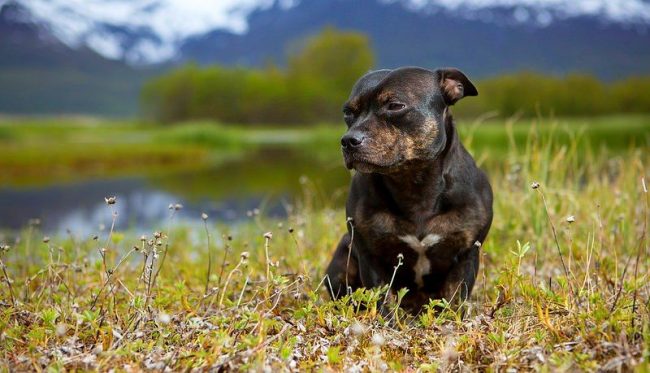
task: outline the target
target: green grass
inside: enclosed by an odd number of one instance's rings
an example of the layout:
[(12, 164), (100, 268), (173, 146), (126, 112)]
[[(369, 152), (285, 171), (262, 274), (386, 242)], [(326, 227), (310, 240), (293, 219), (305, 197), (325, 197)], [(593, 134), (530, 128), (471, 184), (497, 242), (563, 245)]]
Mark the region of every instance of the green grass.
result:
[[(224, 226), (207, 219), (205, 227), (185, 227), (175, 223), (171, 210), (169, 223), (143, 238), (131, 232), (100, 231), (97, 237), (44, 237), (35, 224), (18, 234), (0, 234), (0, 243), (9, 247), (1, 253), (0, 290), (0, 365), (4, 370), (71, 369), (164, 369), (311, 370), (415, 370), (428, 371), (489, 370), (584, 371), (650, 369), (649, 204), (650, 156), (647, 145), (618, 143), (617, 136), (648, 137), (644, 118), (623, 133), (613, 117), (596, 125), (599, 142), (578, 127), (510, 127), (497, 123), (463, 128), (465, 138), (490, 175), (495, 194), (493, 227), (482, 249), (480, 274), (463, 317), (438, 299), (431, 304), (444, 308), (441, 313), (429, 308), (416, 317), (402, 313), (393, 295), (385, 313), (377, 310), (376, 301), (384, 296), (385, 289), (362, 290), (336, 302), (330, 301), (323, 287), (325, 266), (346, 226), (342, 205), (315, 206), (309, 187), (286, 219), (275, 220), (256, 215), (242, 224)], [(167, 130), (147, 129), (154, 134), (182, 131), (174, 128)], [(106, 207), (106, 227), (113, 218), (111, 206)], [(533, 181), (542, 185), (537, 189), (530, 188)]]
[[(0, 182), (4, 185), (40, 185), (55, 182), (80, 180), (90, 178), (141, 174), (156, 175), (213, 167), (227, 160), (241, 158), (262, 147), (287, 147), (302, 151), (308, 156), (330, 161), (339, 160), (338, 140), (345, 129), (343, 125), (319, 125), (279, 128), (227, 125), (210, 122), (192, 122), (166, 127), (137, 122), (104, 121), (86, 118), (38, 119), (18, 119), (0, 118), (0, 170)], [(474, 153), (484, 156), (487, 161), (499, 162), (506, 157), (509, 146), (526, 147), (531, 126), (536, 132), (542, 141), (549, 136), (556, 138), (558, 144), (566, 144), (575, 139), (582, 153), (585, 146), (596, 151), (602, 146), (615, 151), (624, 150), (630, 147), (647, 147), (650, 142), (650, 116), (626, 116), (540, 120), (536, 119), (459, 121), (457, 125), (465, 142)]]

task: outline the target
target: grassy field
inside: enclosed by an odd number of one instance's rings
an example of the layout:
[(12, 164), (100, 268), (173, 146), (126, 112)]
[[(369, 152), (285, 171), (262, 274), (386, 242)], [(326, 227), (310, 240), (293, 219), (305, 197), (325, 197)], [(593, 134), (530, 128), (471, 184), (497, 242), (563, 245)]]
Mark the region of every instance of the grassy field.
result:
[[(477, 370), (602, 371), (650, 370), (650, 300), (648, 242), (650, 163), (647, 117), (616, 118), (518, 126), (494, 121), (462, 127), (463, 138), (490, 176), (495, 192), (495, 219), (483, 248), (478, 282), (463, 315), (448, 308), (443, 300), (430, 303), (444, 309), (439, 313), (430, 308), (413, 317), (398, 309), (399, 297), (389, 293), (389, 304), (383, 313), (375, 305), (386, 296), (386, 288), (360, 291), (333, 303), (324, 289), (324, 268), (346, 225), (342, 206), (315, 207), (312, 190), (307, 188), (283, 221), (256, 215), (240, 225), (222, 226), (205, 216), (203, 229), (185, 227), (174, 222), (175, 208), (171, 209), (168, 223), (143, 236), (111, 230), (114, 205), (106, 203), (106, 228), (94, 237), (43, 237), (36, 221), (19, 234), (0, 234), (0, 300), (0, 370), (76, 369), (212, 369), (263, 370), (473, 371)], [(191, 149), (236, 148), (269, 141), (266, 133), (207, 126), (203, 124), (163, 129), (124, 125), (109, 128), (52, 123), (67, 130), (30, 129), (1, 125), (0, 134), (18, 149), (28, 142), (61, 148), (55, 157), (78, 157), (72, 151), (65, 153), (59, 136), (85, 136), (110, 144), (130, 137), (136, 152), (161, 143), (183, 152), (183, 144), (206, 144)], [(298, 129), (273, 134), (275, 141), (289, 141), (287, 135), (302, 137), (299, 145), (319, 150), (342, 132), (325, 129), (316, 137)], [(28, 168), (40, 162), (32, 158), (21, 165)], [(6, 155), (2, 155), (2, 167), (12, 167)]]
[[(142, 174), (157, 175), (209, 167), (234, 158), (240, 158), (261, 147), (270, 146), (289, 147), (304, 151), (305, 156), (338, 161), (341, 155), (338, 147), (339, 139), (344, 131), (344, 124), (271, 128), (260, 126), (246, 127), (205, 122), (182, 123), (174, 126), (162, 127), (139, 122), (104, 121), (84, 118), (40, 119), (0, 118), (0, 170), (0, 185), (25, 186), (93, 178)], [(620, 116), (594, 118), (545, 119), (541, 120), (521, 119), (500, 120), (486, 118), (459, 122), (458, 126), (467, 146), (486, 161), (501, 162), (508, 154), (509, 146), (526, 147), (531, 126), (537, 128), (535, 133), (543, 138), (554, 137), (557, 144), (567, 144), (575, 140), (581, 151), (586, 147), (598, 152), (602, 146), (615, 151), (645, 146), (650, 142), (650, 116)]]

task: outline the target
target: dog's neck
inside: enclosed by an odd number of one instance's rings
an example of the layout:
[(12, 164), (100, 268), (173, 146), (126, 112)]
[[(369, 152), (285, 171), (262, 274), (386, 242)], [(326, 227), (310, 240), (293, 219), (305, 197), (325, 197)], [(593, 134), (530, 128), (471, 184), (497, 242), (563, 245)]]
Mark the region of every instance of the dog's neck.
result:
[(439, 206), (440, 198), (447, 186), (446, 170), (453, 158), (457, 156), (459, 144), (458, 136), (451, 115), (445, 114), (443, 118), (443, 125), (446, 137), (444, 146), (434, 160), (412, 162), (398, 171), (388, 174), (373, 174), (380, 179), (395, 208), (406, 214), (417, 214), (421, 212), (425, 214), (435, 211)]

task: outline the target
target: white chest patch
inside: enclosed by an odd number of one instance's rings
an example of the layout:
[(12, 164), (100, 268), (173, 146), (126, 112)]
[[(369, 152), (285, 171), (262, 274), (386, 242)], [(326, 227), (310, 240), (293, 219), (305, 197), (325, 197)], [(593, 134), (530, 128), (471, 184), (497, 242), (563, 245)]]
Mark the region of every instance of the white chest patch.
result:
[(423, 276), (430, 273), (430, 262), (426, 255), (426, 251), (431, 247), (440, 241), (442, 237), (436, 234), (429, 234), (420, 241), (416, 236), (410, 235), (400, 236), (399, 239), (409, 245), (411, 249), (415, 251), (418, 255), (418, 257), (413, 269), (415, 273), (415, 282), (419, 287), (423, 287)]

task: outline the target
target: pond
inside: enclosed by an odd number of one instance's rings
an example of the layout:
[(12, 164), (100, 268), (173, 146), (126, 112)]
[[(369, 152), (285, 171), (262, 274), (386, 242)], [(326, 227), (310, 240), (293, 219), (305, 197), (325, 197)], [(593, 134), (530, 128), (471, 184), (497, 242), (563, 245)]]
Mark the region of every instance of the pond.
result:
[(231, 223), (241, 221), (257, 213), (275, 217), (286, 216), (288, 208), (308, 193), (310, 198), (321, 204), (343, 205), (345, 192), (350, 179), (350, 173), (346, 170), (340, 157), (328, 157), (324, 160), (294, 148), (276, 147), (262, 148), (234, 160), (187, 171), (176, 171), (171, 174), (148, 176), (128, 176), (105, 179), (82, 179), (77, 181), (25, 187), (0, 186), (0, 229), (16, 230), (24, 227), (31, 221), (38, 220), (42, 230), (49, 234), (64, 233), (68, 230), (76, 235), (88, 235), (110, 226), (112, 219), (111, 211), (103, 199), (109, 196), (116, 196), (118, 202), (114, 207), (118, 215), (116, 225), (117, 229), (132, 229), (138, 231), (148, 231), (161, 226), (170, 216), (169, 204), (180, 204), (184, 207), (175, 213), (174, 222), (199, 223), (202, 212), (208, 213), (211, 221)]

